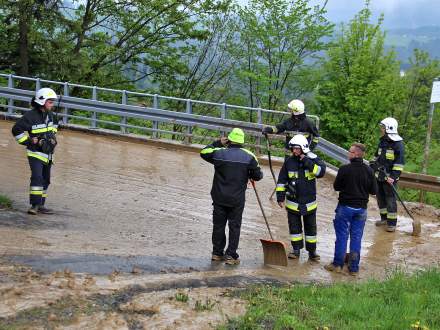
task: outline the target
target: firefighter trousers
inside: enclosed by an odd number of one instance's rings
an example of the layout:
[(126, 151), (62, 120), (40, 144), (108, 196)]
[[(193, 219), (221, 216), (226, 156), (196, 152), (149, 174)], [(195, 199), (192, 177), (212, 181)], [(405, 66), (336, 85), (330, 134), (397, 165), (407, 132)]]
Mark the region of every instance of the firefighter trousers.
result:
[(47, 197), (47, 190), (50, 183), (51, 161), (46, 163), (36, 158), (32, 157), (28, 157), (29, 164), (31, 172), (30, 185), (30, 204), (34, 206), (39, 204), (39, 206), (44, 205)]
[[(237, 251), (239, 243), (240, 234), (242, 219), (242, 215), (244, 208), (244, 203), (240, 205), (232, 207), (224, 206), (219, 204), (213, 203), (213, 230), (212, 234), (213, 254), (221, 256), (225, 254), (237, 259), (239, 256), (236, 251)], [(229, 230), (229, 239), (228, 246), (225, 252), (224, 251), (226, 244), (226, 237), (225, 230), (226, 224), (228, 224)]]
[[(376, 195), (379, 209), (381, 217), (381, 220), (387, 220), (387, 225), (392, 226), (396, 226), (397, 222), (397, 203), (395, 194), (393, 188), (390, 184), (386, 182), (382, 182), (378, 181), (378, 190)], [(396, 184), (393, 185), (396, 187)]]
[(288, 221), (291, 240), (291, 243), (294, 250), (298, 250), (303, 248), (304, 246), (303, 231), (301, 218), (303, 219), (306, 245), (306, 250), (310, 252), (316, 251), (317, 236), (316, 213), (316, 209), (310, 213), (302, 216), (299, 212), (292, 212), (288, 211)]

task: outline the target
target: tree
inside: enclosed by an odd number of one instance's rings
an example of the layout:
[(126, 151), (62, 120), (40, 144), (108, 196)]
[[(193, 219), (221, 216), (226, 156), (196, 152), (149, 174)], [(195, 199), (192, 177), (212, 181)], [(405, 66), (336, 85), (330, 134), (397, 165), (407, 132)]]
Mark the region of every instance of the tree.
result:
[(400, 70), (393, 51), (385, 53), (384, 48), (385, 33), (381, 31), (382, 16), (376, 24), (370, 24), (371, 12), (366, 1), (366, 7), (360, 11), (348, 25), (341, 25), (338, 35), (327, 53), (327, 58), (323, 65), (323, 80), (318, 89), (316, 98), (319, 106), (318, 112), (322, 122), (321, 129), (326, 137), (335, 143), (347, 147), (353, 142), (357, 141), (365, 143), (371, 146), (377, 142), (377, 123), (386, 116), (390, 116), (397, 111), (398, 105), (402, 97), (401, 79), (399, 74)]
[[(407, 159), (414, 165), (409, 168), (413, 171), (420, 171), (423, 161), (423, 149), (426, 136), (427, 117), (433, 81), (435, 78), (440, 76), (440, 61), (435, 59), (430, 58), (428, 53), (415, 49), (412, 56), (409, 60), (411, 66), (407, 71), (402, 79), (404, 86), (404, 94), (400, 106), (395, 115), (400, 124), (400, 128), (404, 135), (406, 143), (407, 155)], [(435, 113), (433, 123), (431, 151), (439, 153), (440, 151), (434, 151), (439, 147), (436, 141), (440, 141), (440, 118)], [(432, 166), (438, 168), (436, 171), (440, 170), (440, 164)], [(436, 159), (431, 155), (430, 160)]]
[[(0, 30), (10, 29), (10, 40), (18, 40), (8, 46), (14, 50), (7, 55), (5, 68), (26, 75), (36, 75), (56, 80), (69, 80), (82, 83), (119, 87), (150, 77), (168, 67), (179, 67), (180, 55), (186, 51), (188, 42), (206, 39), (206, 31), (198, 25), (199, 17), (223, 10), (226, 1), (220, 0), (128, 0), (112, 1), (108, 0), (62, 1), (25, 0), (13, 1), (0, 0), (1, 7), (0, 15), (2, 19)], [(5, 40), (0, 40), (1, 49), (6, 49)], [(18, 56), (13, 55), (23, 54), (23, 60)], [(15, 57), (21, 60), (16, 64)]]
[(299, 96), (294, 83), (300, 70), (304, 65), (307, 59), (312, 60), (314, 56), (324, 49), (326, 45), (323, 38), (331, 34), (332, 26), (324, 16), (326, 6), (310, 8), (308, 0), (287, 1), (283, 0), (251, 0), (248, 5), (238, 9), (237, 34), (235, 51), (232, 55), (237, 58), (239, 65), (236, 73), (240, 80), (242, 89), (247, 94), (249, 106), (277, 109), (282, 101)]
[(4, 70), (7, 69), (22, 76), (28, 76), (32, 74), (35, 69), (41, 65), (42, 54), (34, 50), (44, 48), (46, 40), (45, 36), (52, 31), (59, 17), (58, 13), (58, 9), (62, 1), (54, 0), (22, 0), (16, 1), (0, 0), (0, 31), (2, 31), (2, 40), (0, 41), (1, 59), (0, 69)]

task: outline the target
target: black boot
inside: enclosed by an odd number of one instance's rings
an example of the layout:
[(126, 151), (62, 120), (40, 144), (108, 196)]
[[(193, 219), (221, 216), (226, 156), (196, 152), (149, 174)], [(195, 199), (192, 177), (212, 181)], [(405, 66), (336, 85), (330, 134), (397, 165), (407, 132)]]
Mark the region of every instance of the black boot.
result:
[(37, 215), (37, 214), (39, 210), (39, 205), (32, 205), (27, 212), (28, 214)]
[(317, 251), (309, 251), (309, 260), (312, 261), (318, 261), (320, 260), (320, 256), (315, 252)]
[(299, 259), (300, 257), (300, 249), (294, 249), (293, 252), (292, 252), (288, 254), (288, 258), (293, 259)]
[(40, 206), (38, 210), (39, 213), (44, 214), (54, 214), (53, 210), (51, 209), (49, 209), (43, 206)]

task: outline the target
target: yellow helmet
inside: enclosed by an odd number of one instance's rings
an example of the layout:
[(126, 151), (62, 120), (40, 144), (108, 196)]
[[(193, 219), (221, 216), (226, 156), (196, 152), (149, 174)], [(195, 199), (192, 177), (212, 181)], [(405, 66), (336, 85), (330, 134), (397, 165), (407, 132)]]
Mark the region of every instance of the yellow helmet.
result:
[(239, 128), (234, 128), (229, 134), (228, 136), (228, 140), (235, 143), (242, 144), (244, 143), (244, 135), (245, 137), (243, 130)]

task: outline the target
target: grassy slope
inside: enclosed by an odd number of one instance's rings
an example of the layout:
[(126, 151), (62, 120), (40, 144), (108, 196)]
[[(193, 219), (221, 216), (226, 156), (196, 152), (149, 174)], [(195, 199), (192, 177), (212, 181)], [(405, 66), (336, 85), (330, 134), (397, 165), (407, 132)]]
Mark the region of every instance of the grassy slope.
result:
[(399, 272), (392, 275), (386, 280), (382, 282), (374, 280), (363, 283), (336, 284), (331, 286), (314, 284), (310, 285), (298, 284), (282, 288), (277, 288), (268, 286), (252, 288), (244, 293), (243, 297), (249, 301), (248, 311), (243, 317), (237, 320), (232, 320), (223, 329), (440, 329), (440, 270), (432, 269), (409, 276)]

